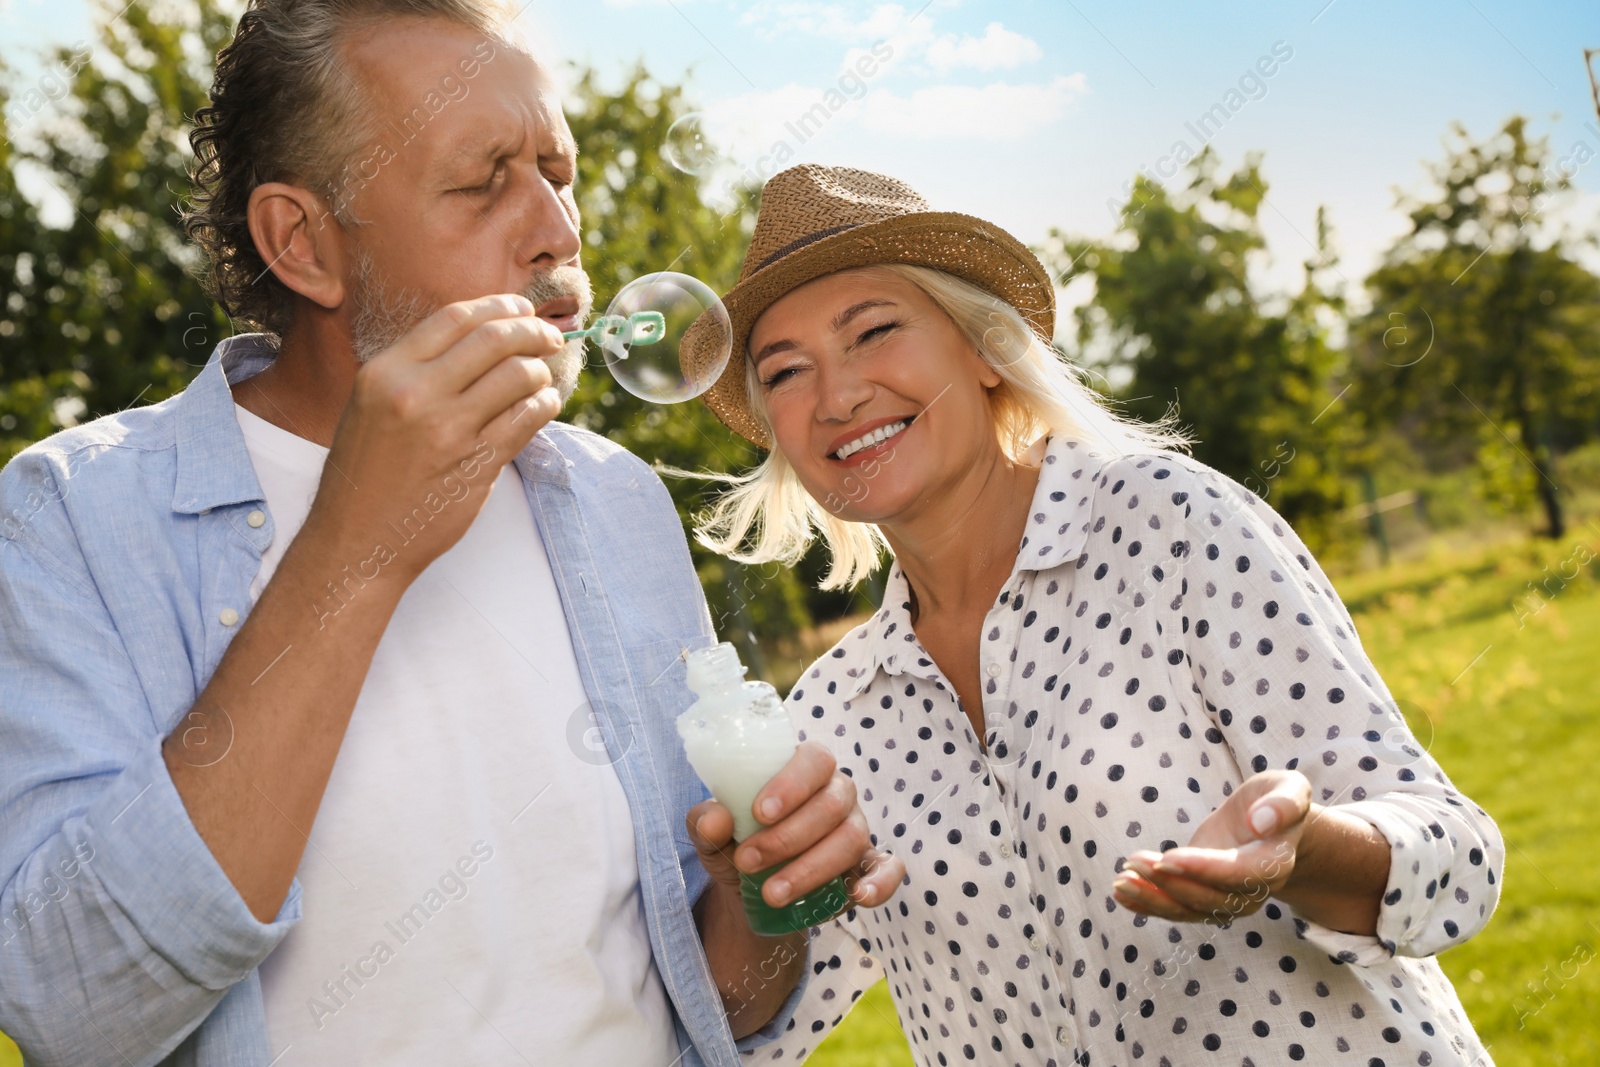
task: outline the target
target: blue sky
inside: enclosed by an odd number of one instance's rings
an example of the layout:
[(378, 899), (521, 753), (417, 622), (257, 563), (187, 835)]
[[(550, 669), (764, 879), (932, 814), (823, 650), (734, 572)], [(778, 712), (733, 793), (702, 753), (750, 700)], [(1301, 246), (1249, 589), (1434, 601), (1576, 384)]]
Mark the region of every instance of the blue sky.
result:
[[(1154, 174), (1181, 140), (1192, 152), (1205, 136), (1229, 167), (1251, 150), (1262, 151), (1270, 190), (1262, 220), (1276, 264), (1266, 273), (1271, 284), (1296, 285), (1319, 204), (1328, 207), (1345, 276), (1357, 282), (1403, 225), (1393, 189), (1422, 187), (1424, 159), (1438, 158), (1446, 125), (1456, 119), (1483, 137), (1514, 113), (1524, 114), (1563, 158), (1581, 141), (1596, 158), (1574, 174), (1580, 193), (1552, 214), (1600, 229), (1600, 137), (1581, 49), (1600, 46), (1600, 3), (1439, 0), (1399, 5), (1367, 0), (1120, 4), (1099, 0), (935, 0), (931, 3), (687, 0), (530, 0), (520, 22), (543, 53), (596, 67), (612, 82), (638, 60), (664, 81), (685, 83), (704, 114), (703, 127), (723, 149), (719, 174), (755, 167), (781, 139), (794, 154), (791, 160), (846, 164), (884, 171), (909, 181), (938, 207), (987, 217), (1032, 243), (1053, 227), (1099, 237), (1113, 226), (1107, 206), (1140, 167)], [(39, 73), (26, 54), (31, 48), (88, 36), (89, 6), (81, 0), (0, 0), (0, 48), (24, 84)], [(848, 79), (821, 129), (789, 130), (876, 43), (893, 56), (859, 84)], [(1197, 119), (1219, 103), (1220, 128), (1197, 129)]]

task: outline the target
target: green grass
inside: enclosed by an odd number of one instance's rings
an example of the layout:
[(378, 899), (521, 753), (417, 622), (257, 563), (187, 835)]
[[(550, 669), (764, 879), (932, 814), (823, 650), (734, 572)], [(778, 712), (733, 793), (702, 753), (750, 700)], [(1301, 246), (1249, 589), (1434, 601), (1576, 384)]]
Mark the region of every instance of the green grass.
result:
[[(1503, 898), (1486, 931), (1440, 959), (1500, 1067), (1589, 1067), (1600, 1062), (1600, 1026), (1591, 1014), (1600, 999), (1600, 854), (1588, 847), (1600, 808), (1600, 688), (1593, 680), (1600, 661), (1600, 523), (1579, 522), (1562, 544), (1519, 539), (1488, 546), (1438, 551), (1387, 569), (1356, 574), (1336, 580), (1368, 649), (1420, 737), (1458, 786), (1495, 816), (1508, 843)], [(877, 984), (808, 1061), (815, 1067), (901, 1067), (912, 1063), (885, 984)], [(1557, 575), (1573, 575), (1578, 545), (1596, 558), (1563, 585)], [(20, 1067), (21, 1059), (0, 1036), (0, 1067)], [(1543, 581), (1539, 600), (1529, 599)]]

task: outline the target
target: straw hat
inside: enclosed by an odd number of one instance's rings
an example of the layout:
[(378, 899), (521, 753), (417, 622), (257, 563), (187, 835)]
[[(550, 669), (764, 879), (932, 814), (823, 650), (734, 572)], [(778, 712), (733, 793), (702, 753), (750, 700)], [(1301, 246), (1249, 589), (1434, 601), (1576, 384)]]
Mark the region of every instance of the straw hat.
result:
[[(793, 289), (823, 275), (847, 269), (887, 263), (907, 263), (941, 270), (977, 285), (1014, 307), (1046, 342), (1053, 336), (1055, 307), (1052, 278), (1029, 248), (999, 227), (966, 214), (932, 211), (920, 194), (898, 179), (859, 169), (803, 164), (776, 174), (765, 184), (756, 226), (737, 284), (723, 298), (732, 328), (732, 358), (703, 400), (726, 426), (762, 448), (771, 443), (750, 410), (744, 385), (749, 331), (765, 309)], [(690, 327), (681, 344), (681, 363), (691, 377), (714, 361), (724, 334), (719, 324), (704, 315)]]

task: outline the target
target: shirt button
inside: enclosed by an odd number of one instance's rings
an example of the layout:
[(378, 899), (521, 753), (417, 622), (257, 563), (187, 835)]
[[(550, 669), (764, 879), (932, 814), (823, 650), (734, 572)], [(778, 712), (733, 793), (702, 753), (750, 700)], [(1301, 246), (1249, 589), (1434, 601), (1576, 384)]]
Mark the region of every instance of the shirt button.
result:
[(203, 516), (210, 514), (212, 509), (209, 507), (199, 510), (199, 514)]
[(994, 678), (999, 676), (1001, 669), (999, 665), (991, 663), (986, 670), (989, 677)]
[(247, 524), (253, 528), (259, 528), (265, 523), (265, 515), (262, 510), (257, 509), (251, 511), (247, 516)]
[(239, 619), (238, 611), (230, 607), (222, 609), (219, 615), (219, 620), (222, 625), (231, 627), (235, 625)]
[(1012, 856), (1012, 849), (1009, 843), (1003, 841), (999, 846), (998, 850), (1001, 857), (1008, 859)]
[(1058, 1026), (1056, 1030), (1056, 1039), (1061, 1046), (1070, 1046), (1071, 1042), (1071, 1034), (1066, 1026)]
[(1041, 935), (1036, 934), (1028, 940), (1030, 945), (1036, 952), (1043, 952), (1045, 945), (1044, 940)]

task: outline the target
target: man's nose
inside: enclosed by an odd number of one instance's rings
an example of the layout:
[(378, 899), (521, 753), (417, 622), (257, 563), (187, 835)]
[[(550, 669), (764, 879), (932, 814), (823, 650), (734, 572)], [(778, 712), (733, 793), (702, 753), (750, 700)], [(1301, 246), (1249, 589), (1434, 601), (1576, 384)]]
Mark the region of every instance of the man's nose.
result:
[(521, 264), (543, 271), (575, 261), (581, 249), (581, 238), (578, 230), (575, 205), (571, 203), (570, 192), (565, 196), (541, 173), (535, 168), (518, 203), (519, 211), (510, 224), (514, 228), (508, 232)]

